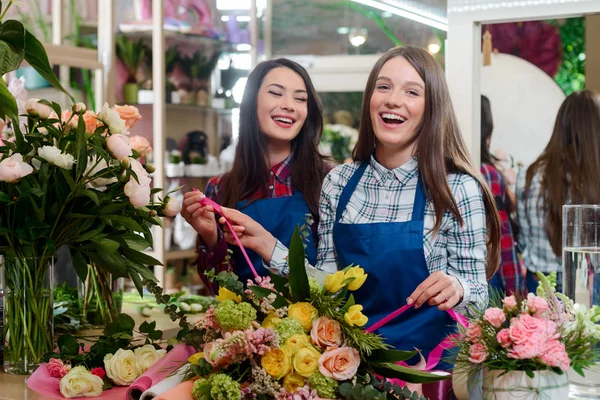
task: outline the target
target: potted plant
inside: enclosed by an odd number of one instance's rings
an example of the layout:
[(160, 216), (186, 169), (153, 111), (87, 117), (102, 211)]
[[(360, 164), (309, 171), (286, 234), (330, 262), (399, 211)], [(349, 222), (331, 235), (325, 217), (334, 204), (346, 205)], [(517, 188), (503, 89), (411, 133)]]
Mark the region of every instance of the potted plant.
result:
[(214, 52), (210, 58), (208, 59), (198, 51), (194, 55), (194, 60), (198, 63), (194, 66), (193, 73), (193, 83), (196, 94), (196, 104), (200, 106), (209, 106), (210, 78), (213, 71), (216, 66), (221, 54), (220, 52)]
[(191, 164), (187, 164), (185, 167), (186, 176), (197, 177), (202, 177), (207, 175), (206, 166), (208, 159), (199, 154), (195, 154), (190, 157), (191, 161)]
[(181, 151), (174, 150), (169, 153), (168, 159), (165, 170), (167, 177), (180, 177), (184, 176), (185, 172), (185, 165), (182, 159)]
[(123, 87), (123, 94), (124, 102), (129, 104), (138, 102), (138, 98), (139, 84), (136, 77), (136, 74), (145, 56), (146, 48), (141, 38), (136, 42), (135, 42), (122, 35), (117, 37), (117, 57), (123, 61), (127, 70), (127, 80)]

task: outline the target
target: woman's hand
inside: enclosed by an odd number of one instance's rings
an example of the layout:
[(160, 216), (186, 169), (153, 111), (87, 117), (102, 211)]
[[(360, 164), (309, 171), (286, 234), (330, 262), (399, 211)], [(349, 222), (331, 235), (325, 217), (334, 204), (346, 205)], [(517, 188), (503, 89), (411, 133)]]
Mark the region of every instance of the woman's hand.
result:
[(199, 201), (206, 196), (201, 191), (192, 191), (185, 193), (182, 205), (181, 215), (194, 229), (202, 238), (207, 247), (212, 250), (217, 245), (218, 235), (217, 226), (213, 207), (202, 205)]
[(426, 302), (432, 306), (437, 306), (441, 310), (449, 310), (461, 302), (464, 294), (464, 290), (457, 278), (446, 274), (440, 271), (436, 271), (421, 283), (407, 299), (408, 304), (415, 304), (415, 308), (418, 308)]
[[(221, 207), (222, 215), (229, 220), (238, 236), (243, 246), (253, 250), (261, 256), (265, 262), (269, 263), (276, 244), (276, 238), (250, 217), (237, 210), (224, 207)], [(224, 237), (227, 242), (231, 244), (237, 245), (234, 236), (225, 222), (225, 218), (220, 218), (219, 223), (223, 225)]]

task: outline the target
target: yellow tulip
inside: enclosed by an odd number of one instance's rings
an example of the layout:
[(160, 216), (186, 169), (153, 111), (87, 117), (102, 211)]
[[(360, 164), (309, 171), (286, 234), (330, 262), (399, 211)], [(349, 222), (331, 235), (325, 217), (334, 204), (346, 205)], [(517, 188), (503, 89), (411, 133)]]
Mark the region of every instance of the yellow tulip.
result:
[(328, 292), (335, 293), (342, 289), (344, 286), (345, 275), (343, 271), (339, 271), (335, 273), (327, 275), (324, 282), (324, 287)]
[(240, 303), (242, 299), (241, 300), (241, 296), (238, 295), (224, 287), (220, 287), (218, 293), (216, 297), (217, 301), (221, 302), (225, 300), (232, 300), (238, 303)]
[(362, 286), (366, 280), (368, 275), (364, 273), (364, 269), (359, 266), (355, 266), (347, 270), (345, 274), (345, 279), (352, 278), (355, 279), (348, 283), (348, 289), (352, 291), (358, 290)]
[(361, 305), (352, 305), (345, 314), (344, 317), (345, 322), (350, 326), (355, 326), (362, 327), (368, 322), (368, 318), (362, 314), (363, 306)]
[(192, 364), (198, 364), (199, 360), (204, 358), (204, 354), (203, 352), (199, 352), (192, 355), (188, 358), (188, 362)]

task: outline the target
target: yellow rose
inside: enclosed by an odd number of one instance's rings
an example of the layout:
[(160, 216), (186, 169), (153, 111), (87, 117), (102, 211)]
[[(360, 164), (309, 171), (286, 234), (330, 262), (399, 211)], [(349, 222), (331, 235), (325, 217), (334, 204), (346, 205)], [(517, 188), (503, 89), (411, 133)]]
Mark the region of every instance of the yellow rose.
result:
[(238, 303), (240, 303), (242, 299), (240, 298), (242, 297), (229, 290), (223, 287), (220, 287), (218, 293), (216, 297), (217, 301), (221, 302), (225, 300), (232, 300)]
[(284, 379), (283, 383), (283, 387), (288, 393), (292, 393), (296, 391), (298, 389), (304, 386), (305, 384), (306, 379), (302, 376), (298, 374), (294, 373), (289, 373)]
[(301, 348), (306, 346), (310, 344), (310, 340), (308, 336), (304, 334), (296, 334), (287, 339), (285, 343), (285, 347), (289, 348), (292, 355), (298, 350)]
[(305, 302), (300, 302), (291, 305), (288, 310), (288, 317), (295, 320), (299, 321), (307, 332), (312, 328), (312, 321), (318, 317), (318, 313), (315, 307), (309, 303)]
[(319, 359), (321, 355), (315, 348), (311, 346), (307, 346), (302, 348), (297, 351), (293, 357), (292, 364), (294, 371), (300, 375), (305, 377), (309, 377), (319, 369)]
[(368, 318), (362, 314), (363, 306), (361, 305), (352, 305), (344, 315), (344, 319), (347, 324), (351, 326), (355, 326), (362, 327), (368, 322)]
[(59, 388), (61, 394), (66, 398), (83, 397), (97, 397), (102, 393), (103, 383), (103, 379), (93, 374), (82, 366), (78, 366), (72, 368), (60, 381)]
[(356, 278), (347, 284), (348, 289), (352, 291), (358, 290), (364, 283), (367, 278), (368, 274), (364, 274), (364, 269), (359, 267), (358, 265), (347, 270), (345, 274), (345, 279), (352, 278)]
[(272, 312), (268, 314), (268, 315), (263, 322), (261, 326), (266, 329), (269, 328), (273, 328), (273, 329), (282, 322), (282, 319), (278, 317)]
[(198, 363), (200, 359), (204, 359), (204, 352), (199, 352), (192, 355), (188, 358), (188, 362), (192, 364), (198, 364)]
[(324, 287), (328, 292), (335, 293), (342, 289), (344, 287), (345, 273), (342, 271), (335, 272), (337, 273), (327, 275), (324, 282)]
[(106, 373), (109, 379), (111, 379), (116, 385), (123, 386), (128, 386), (140, 376), (142, 372), (136, 356), (132, 350), (118, 349), (114, 355), (109, 353), (103, 359)]
[(280, 379), (286, 375), (291, 371), (291, 364), (290, 359), (288, 355), (284, 350), (280, 349), (274, 349), (262, 356), (261, 361), (261, 365), (266, 372), (271, 376), (276, 379)]

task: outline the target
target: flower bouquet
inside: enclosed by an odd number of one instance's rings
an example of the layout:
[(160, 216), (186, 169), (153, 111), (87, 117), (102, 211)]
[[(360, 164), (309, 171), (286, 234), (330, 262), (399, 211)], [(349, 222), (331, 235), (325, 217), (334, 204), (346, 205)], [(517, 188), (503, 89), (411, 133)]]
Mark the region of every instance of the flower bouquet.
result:
[(566, 373), (571, 368), (580, 374), (600, 359), (597, 351), (593, 350), (600, 341), (600, 308), (595, 306), (590, 311), (574, 304), (569, 298), (555, 291), (552, 281), (539, 272), (540, 284), (537, 295), (530, 293), (526, 299), (520, 300), (513, 296), (497, 299), (495, 305), (471, 320), (468, 328), (462, 330), (455, 370), (466, 369), (471, 376), (483, 366), (483, 395), (485, 399), (518, 399), (537, 398), (542, 393), (545, 398), (568, 399), (568, 378)]
[(307, 275), (304, 264), (304, 249), (300, 233), (297, 229), (292, 239), (288, 261), (290, 270), (288, 278), (277, 275), (249, 280), (246, 289), (233, 273), (224, 270), (215, 277), (211, 270), (208, 277), (219, 284), (218, 305), (209, 307), (204, 318), (190, 330), (185, 329), (184, 341), (202, 351), (188, 359), (188, 379), (198, 379), (193, 383), (192, 395), (195, 400), (248, 399), (331, 399), (336, 398), (351, 399), (424, 398), (389, 382), (383, 377), (396, 378), (410, 382), (421, 383), (442, 380), (449, 377), (416, 370), (395, 363), (411, 357), (417, 353), (412, 351), (391, 350), (382, 337), (362, 330), (369, 318), (362, 313), (362, 306), (355, 303), (351, 292), (360, 288), (368, 277), (359, 266), (352, 266), (326, 277), (323, 286)]
[(326, 124), (323, 129), (323, 134), (321, 140), (321, 145), (325, 152), (333, 157), (335, 161), (342, 163), (350, 157), (353, 149), (358, 139), (358, 131), (355, 129), (345, 125), (339, 124)]

